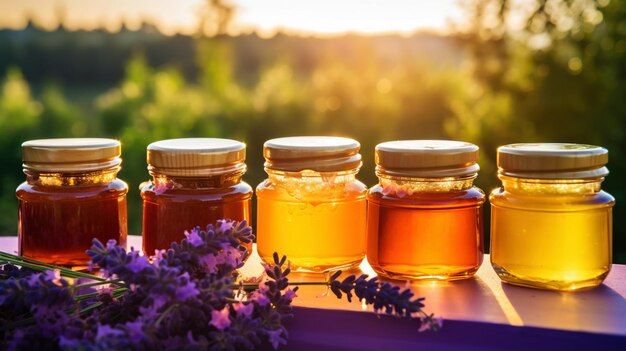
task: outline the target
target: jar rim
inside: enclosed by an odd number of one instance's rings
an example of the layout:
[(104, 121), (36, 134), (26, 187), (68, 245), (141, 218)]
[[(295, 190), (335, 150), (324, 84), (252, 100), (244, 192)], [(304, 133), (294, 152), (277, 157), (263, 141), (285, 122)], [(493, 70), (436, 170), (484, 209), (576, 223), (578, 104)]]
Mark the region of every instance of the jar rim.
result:
[(295, 137), (289, 137), (270, 139), (264, 143), (263, 154), (266, 161), (264, 165), (266, 169), (290, 172), (298, 172), (308, 170), (319, 172), (333, 172), (354, 170), (358, 170), (362, 164), (360, 151), (360, 143), (353, 139), (343, 137), (329, 136), (297, 136)]
[(598, 178), (607, 176), (609, 172), (605, 166), (608, 162), (608, 150), (602, 147), (584, 144), (566, 143), (520, 143), (501, 146), (497, 151), (498, 174), (519, 178), (558, 179)]
[(148, 169), (150, 173), (174, 176), (201, 177), (246, 171), (245, 159), (246, 155), (246, 144), (232, 139), (216, 138), (180, 138), (156, 141), (147, 146), (147, 157)]
[(120, 157), (121, 153), (121, 145), (120, 141), (114, 139), (100, 138), (56, 138), (52, 139), (41, 139), (25, 141), (22, 145), (22, 155), (24, 171), (28, 171), (50, 173), (76, 173), (103, 170), (120, 166), (122, 161)]
[(480, 147), (472, 143), (450, 140), (398, 140), (378, 144), (375, 149), (376, 173), (393, 176), (399, 176), (421, 178), (434, 178), (457, 177), (476, 174), (480, 168), (477, 162)]

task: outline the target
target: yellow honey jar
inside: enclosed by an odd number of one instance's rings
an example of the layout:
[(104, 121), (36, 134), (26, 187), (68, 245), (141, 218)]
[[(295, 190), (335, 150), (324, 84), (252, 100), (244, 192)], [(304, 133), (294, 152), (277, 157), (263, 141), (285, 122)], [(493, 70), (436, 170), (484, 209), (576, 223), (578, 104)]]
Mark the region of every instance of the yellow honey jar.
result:
[(616, 200), (601, 189), (601, 183), (609, 172), (605, 166), (608, 161), (608, 151), (604, 148), (590, 145), (552, 143), (512, 144), (498, 148), (498, 175), (503, 185), (491, 193), (491, 262), (496, 272), (503, 281), (513, 284), (537, 288), (557, 290), (573, 290), (596, 286), (602, 283), (611, 268), (612, 254), (612, 208)]

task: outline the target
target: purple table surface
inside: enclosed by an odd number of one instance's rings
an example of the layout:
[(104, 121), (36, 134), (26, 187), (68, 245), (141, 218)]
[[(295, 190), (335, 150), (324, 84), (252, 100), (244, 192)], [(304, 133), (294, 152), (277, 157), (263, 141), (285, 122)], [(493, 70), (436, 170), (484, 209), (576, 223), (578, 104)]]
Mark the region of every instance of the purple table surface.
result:
[[(417, 333), (417, 326), (409, 321), (383, 317), (384, 322), (368, 308), (357, 301), (350, 303), (335, 298), (324, 286), (301, 286), (294, 303), (296, 310), (292, 325), (289, 349), (352, 349), (373, 350), (384, 344), (389, 344), (390, 348), (402, 349), (420, 346), (430, 348), (436, 345), (440, 349), (498, 349), (502, 347), (521, 349), (548, 339), (553, 340), (538, 348), (565, 349), (568, 344), (577, 349), (598, 342), (606, 349), (616, 348), (626, 350), (626, 265), (614, 265), (605, 282), (597, 288), (575, 292), (558, 292), (538, 290), (503, 284), (490, 266), (489, 256), (485, 255), (484, 262), (474, 278), (453, 282), (431, 281), (396, 282), (411, 289), (418, 297), (425, 297), (426, 312), (445, 318), (444, 329), (438, 333)], [(242, 270), (243, 276), (258, 276), (262, 271), (261, 261), (254, 247), (253, 253)], [(15, 253), (17, 246), (17, 237), (0, 237), (0, 250)], [(312, 280), (321, 281), (326, 277), (318, 274), (292, 274), (290, 281)], [(345, 274), (375, 274), (365, 260), (358, 269)], [(129, 236), (128, 245), (137, 248), (141, 247), (141, 236)], [(477, 333), (482, 343), (467, 344), (458, 339), (473, 338), (470, 333)], [(354, 344), (355, 337), (366, 341)]]

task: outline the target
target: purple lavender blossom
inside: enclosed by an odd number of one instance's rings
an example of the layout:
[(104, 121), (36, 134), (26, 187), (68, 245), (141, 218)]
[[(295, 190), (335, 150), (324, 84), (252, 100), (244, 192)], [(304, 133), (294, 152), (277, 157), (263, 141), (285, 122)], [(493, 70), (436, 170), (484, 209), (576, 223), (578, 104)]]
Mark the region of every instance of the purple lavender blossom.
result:
[[(269, 304), (270, 303), (270, 299), (259, 289), (259, 291), (256, 291), (251, 294), (250, 293), (249, 299), (254, 302), (260, 306), (265, 306)], [(265, 285), (263, 283), (260, 287)]]
[(224, 309), (218, 310), (213, 310), (211, 313), (211, 319), (210, 324), (214, 327), (219, 330), (223, 330), (232, 324), (229, 318), (229, 308), (227, 307), (222, 308)]
[(218, 265), (222, 264), (223, 265), (228, 265), (232, 267), (237, 267), (241, 266), (242, 262), (242, 256), (241, 252), (233, 247), (229, 244), (224, 244), (222, 249), (216, 257), (216, 261)]
[[(276, 253), (272, 264), (264, 264), (265, 274), (262, 278), (248, 279), (237, 285), (238, 271), (248, 253), (242, 243), (250, 243), (254, 237), (246, 222), (219, 220), (216, 224), (192, 229), (180, 243), (173, 243), (169, 249), (157, 251), (151, 261), (134, 249), (127, 251), (112, 241), (103, 244), (96, 239), (88, 253), (91, 258), (90, 267), (96, 267), (110, 281), (104, 281), (101, 288), (93, 288), (92, 282), (76, 281), (76, 285), (85, 284), (76, 290), (56, 271), (22, 274), (14, 267), (5, 265), (0, 271), (0, 308), (8, 313), (15, 326), (9, 325), (5, 340), (7, 348), (13, 350), (27, 349), (140, 350), (176, 350), (184, 348), (192, 350), (253, 350), (265, 342), (276, 348), (286, 343), (288, 334), (282, 322), (292, 316), (292, 301), (297, 295), (298, 287), (290, 288), (287, 277), (292, 270), (284, 255), (281, 259)], [(377, 280), (351, 276), (341, 281), (337, 280), (340, 272), (333, 275), (328, 283), (338, 297), (345, 293), (349, 301), (353, 295), (373, 305), (376, 310), (408, 317), (418, 315), (421, 330), (438, 330), (442, 324), (442, 320), (422, 312), (422, 299), (412, 299), (413, 294)]]
[(116, 248), (117, 244), (116, 240), (111, 239), (107, 241), (106, 245), (106, 249), (108, 250), (112, 250)]
[(218, 261), (215, 255), (211, 253), (209, 253), (199, 258), (199, 262), (202, 267), (207, 270), (208, 273), (216, 273), (218, 268), (217, 266), (218, 262)]
[(97, 333), (95, 338), (97, 342), (98, 341), (108, 337), (115, 336), (123, 335), (124, 333), (123, 331), (112, 327), (108, 325), (99, 325), (97, 329)]
[(187, 231), (184, 232), (186, 239), (187, 237), (188, 242), (197, 247), (198, 246), (202, 245), (204, 242), (200, 236), (199, 235), (199, 228), (197, 227), (193, 229), (192, 228), (191, 232)]
[(140, 314), (138, 319), (140, 319), (144, 321), (149, 321), (156, 320), (161, 315), (158, 311), (161, 306), (165, 303), (162, 299), (160, 303), (154, 303), (150, 305), (147, 307), (140, 307), (139, 310), (139, 314)]
[[(147, 257), (143, 256), (137, 255), (130, 256), (134, 258), (125, 266), (133, 273), (138, 273), (142, 271), (144, 268), (148, 268), (151, 267)], [(137, 252), (132, 252), (135, 253)]]
[(289, 300), (293, 300), (293, 298), (297, 297), (296, 292), (292, 290), (289, 288), (287, 288), (284, 293), (284, 297)]
[(227, 232), (229, 230), (233, 229), (235, 224), (237, 224), (235, 222), (226, 220), (218, 220), (217, 222), (218, 230), (223, 232)]
[(287, 340), (283, 337), (284, 331), (283, 329), (280, 329), (276, 330), (271, 330), (267, 331), (268, 339), (268, 340), (273, 347), (275, 349), (276, 349), (282, 344), (286, 344)]
[(233, 304), (233, 307), (238, 315), (246, 317), (251, 317), (252, 314), (254, 310), (254, 304), (250, 303), (246, 304), (242, 302), (237, 303)]
[(132, 322), (128, 322), (123, 325), (126, 329), (131, 339), (135, 342), (139, 342), (144, 336), (143, 328), (144, 324), (140, 321), (136, 321)]
[(201, 292), (196, 288), (196, 284), (197, 283), (190, 281), (189, 272), (185, 272), (178, 277), (179, 284), (176, 288), (175, 296), (177, 301), (184, 301), (199, 294)]

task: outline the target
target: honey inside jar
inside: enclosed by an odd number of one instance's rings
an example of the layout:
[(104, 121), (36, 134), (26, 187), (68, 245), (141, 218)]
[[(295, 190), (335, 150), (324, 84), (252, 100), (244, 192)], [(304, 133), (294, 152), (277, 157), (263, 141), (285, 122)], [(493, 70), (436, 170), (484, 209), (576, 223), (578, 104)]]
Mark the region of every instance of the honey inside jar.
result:
[(611, 268), (612, 218), (612, 207), (616, 201), (612, 196), (601, 190), (601, 182), (609, 172), (604, 166), (609, 158), (607, 150), (599, 147), (574, 144), (514, 144), (501, 147), (498, 151), (499, 176), (503, 186), (491, 192), (490, 199), (492, 206), (491, 233), (491, 259), (493, 267), (502, 280), (512, 284), (551, 290), (575, 290), (600, 285)]
[(16, 189), (16, 195), (19, 201), (18, 239), (20, 255), (52, 264), (76, 267), (85, 267), (89, 259), (85, 252), (91, 245), (94, 237), (104, 243), (112, 238), (125, 247), (127, 234), (126, 194), (128, 190), (127, 185), (116, 177), (121, 165), (119, 141), (108, 139), (46, 139), (26, 142), (22, 145), (23, 150), (24, 170), (28, 179)]
[(333, 269), (354, 267), (362, 262), (365, 251), (366, 186), (355, 178), (362, 162), (358, 152), (359, 144), (352, 139), (331, 137), (293, 137), (269, 140), (264, 147), (268, 178), (257, 187), (257, 244), (259, 254), (264, 261), (271, 263), (273, 252), (288, 256), (293, 270), (307, 272), (322, 272)]
[(480, 267), (483, 257), (483, 242), (482, 207), (486, 195), (472, 184), (478, 170), (477, 159), (478, 147), (469, 143), (435, 140), (407, 140), (379, 144), (376, 149), (377, 174), (380, 180), (379, 184), (371, 188), (368, 194), (368, 215), (367, 258), (374, 271), (383, 276), (398, 279), (430, 279), (453, 280), (471, 277)]
[[(238, 221), (249, 220), (252, 192), (251, 186), (241, 180), (246, 169), (245, 160), (245, 144), (234, 140), (210, 138), (165, 139), (148, 145), (148, 164), (153, 180), (142, 187), (141, 194), (143, 201), (143, 251), (150, 256), (157, 250), (167, 249), (173, 241), (179, 242), (185, 237), (184, 232), (199, 226), (204, 230), (208, 224), (213, 224), (220, 219), (229, 219)], [(246, 247), (251, 251), (251, 242)]]

